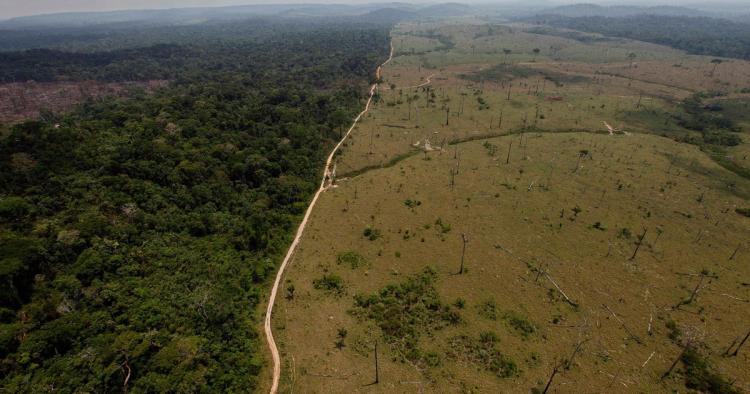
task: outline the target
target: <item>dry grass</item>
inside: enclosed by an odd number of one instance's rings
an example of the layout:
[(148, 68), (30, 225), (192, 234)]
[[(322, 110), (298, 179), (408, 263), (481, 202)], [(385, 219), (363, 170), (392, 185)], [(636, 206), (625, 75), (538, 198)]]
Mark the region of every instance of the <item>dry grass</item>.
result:
[[(675, 101), (702, 87), (650, 73), (684, 55), (645, 44), (625, 41), (590, 44), (612, 46), (611, 54), (639, 48), (657, 65), (633, 67), (599, 60), (596, 66), (584, 63), (585, 43), (553, 37), (570, 46), (560, 60), (539, 58), (521, 66), (585, 76), (588, 80), (559, 86), (533, 78), (514, 79), (509, 101), (504, 83), (470, 82), (459, 76), (503, 62), (503, 55), (492, 52), (498, 45), (541, 46), (550, 38), (497, 28), (491, 36), (485, 25), (400, 25), (395, 32), (397, 49), (417, 47), (424, 51), (441, 45), (423, 37), (410, 41), (409, 30), (449, 35), (457, 47), (451, 50), (397, 57), (386, 70), (380, 101), (354, 133), (338, 161), (338, 173), (356, 173), (323, 194), (285, 280), (295, 288), (294, 297), (279, 300), (274, 320), (284, 360), (282, 392), (525, 392), (544, 385), (554, 365), (571, 356), (578, 343), (583, 343), (572, 364), (557, 376), (552, 388), (558, 392), (626, 392), (685, 391), (680, 372), (660, 381), (688, 336), (699, 343), (719, 372), (736, 380), (735, 385), (749, 391), (750, 351), (729, 358), (720, 356), (727, 346), (750, 327), (750, 244), (750, 220), (734, 211), (748, 205), (750, 182), (722, 168), (696, 147), (653, 135), (676, 131), (659, 115), (674, 110)], [(440, 359), (436, 366), (404, 361), (397, 345), (383, 343), (380, 329), (372, 321), (351, 315), (355, 294), (371, 294), (388, 285), (400, 283), (429, 266), (437, 272), (436, 288), (443, 305), (463, 299), (462, 323), (420, 335), (419, 349)], [(519, 374), (503, 379), (488, 369), (475, 346), (482, 331), (497, 334), (495, 349), (518, 364)], [(312, 281), (330, 273), (342, 277), (345, 291), (339, 295), (315, 289)], [(445, 139), (467, 141), (425, 154), (411, 146), (427, 137), (436, 146)], [(357, 268), (337, 262), (339, 254), (353, 250), (367, 260)], [(374, 386), (373, 343), (380, 340), (380, 383)], [(604, 120), (637, 134), (612, 136), (604, 134)], [(517, 133), (525, 121), (540, 131), (482, 139), (482, 135)], [(458, 276), (463, 234), (467, 234), (466, 272)], [(406, 89), (435, 73), (430, 89)], [(606, 76), (595, 73), (601, 67), (638, 75)], [(348, 331), (342, 350), (335, 347), (340, 327)], [(377, 229), (382, 236), (372, 241), (362, 233), (367, 228)], [(404, 95), (418, 94), (410, 116)], [(748, 150), (745, 144), (729, 150), (735, 158)], [(683, 335), (675, 341), (669, 322), (675, 322)], [(644, 230), (646, 235), (635, 259), (630, 259)], [(495, 306), (496, 319), (487, 318), (488, 301)], [(700, 283), (701, 288), (690, 304), (682, 304)], [(451, 107), (449, 126), (445, 126), (445, 107)], [(481, 111), (478, 96), (490, 107)], [(549, 101), (546, 96), (561, 96), (563, 101)], [(464, 113), (457, 114), (464, 96)], [(497, 126), (502, 108), (503, 127)], [(565, 301), (561, 289), (576, 306)], [(434, 92), (434, 104), (425, 100)]]

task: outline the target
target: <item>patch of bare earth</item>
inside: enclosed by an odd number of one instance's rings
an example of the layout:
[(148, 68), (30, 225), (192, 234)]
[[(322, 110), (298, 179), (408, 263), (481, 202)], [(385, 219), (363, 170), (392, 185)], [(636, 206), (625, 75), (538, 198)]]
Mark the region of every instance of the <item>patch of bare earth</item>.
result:
[(44, 83), (31, 81), (27, 82), (0, 84), (0, 122), (9, 123), (30, 119), (37, 118), (44, 109), (55, 112), (70, 110), (76, 105), (90, 99), (95, 99), (105, 97), (124, 97), (134, 88), (150, 91), (166, 86), (168, 82), (163, 80), (109, 83), (93, 81), (71, 82), (52, 82)]

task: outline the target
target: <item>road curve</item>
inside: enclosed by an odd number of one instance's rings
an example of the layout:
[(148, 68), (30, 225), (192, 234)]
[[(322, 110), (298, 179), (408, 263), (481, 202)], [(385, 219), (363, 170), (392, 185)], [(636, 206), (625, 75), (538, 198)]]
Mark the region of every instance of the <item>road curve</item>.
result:
[(432, 83), (432, 78), (436, 76), (438, 74), (433, 73), (427, 77), (425, 82), (422, 83), (417, 85), (407, 87), (407, 89), (418, 88), (420, 88)]
[(382, 67), (389, 63), (393, 57), (393, 45), (391, 41), (391, 45), (389, 57), (382, 65), (377, 68), (376, 75), (377, 80), (370, 88), (368, 100), (364, 109), (360, 112), (347, 132), (335, 146), (328, 156), (325, 166), (320, 186), (309, 205), (301, 222), (294, 238), (280, 266), (272, 288), (265, 316), (264, 329), (268, 345), (272, 355), (274, 367), (273, 370), (273, 380), (270, 392), (272, 394), (277, 394), (281, 369), (279, 352), (273, 336), (271, 325), (272, 314), (275, 301), (284, 271), (289, 263), (293, 254), (297, 247), (305, 229), (313, 209), (320, 195), (328, 188), (327, 183), (330, 177), (331, 171), (331, 167), (335, 154), (340, 148), (343, 143), (348, 137), (362, 117), (369, 111), (374, 95), (378, 87), (378, 82), (381, 76), (382, 71)]

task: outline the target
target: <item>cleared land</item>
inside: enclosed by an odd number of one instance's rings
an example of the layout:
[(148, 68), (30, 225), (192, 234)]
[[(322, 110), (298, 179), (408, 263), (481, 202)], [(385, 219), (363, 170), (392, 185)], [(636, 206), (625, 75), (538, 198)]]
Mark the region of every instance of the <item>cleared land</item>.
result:
[(42, 111), (60, 112), (69, 110), (84, 101), (107, 96), (112, 97), (127, 96), (129, 90), (136, 89), (152, 90), (166, 85), (168, 81), (153, 81), (122, 83), (106, 83), (94, 81), (76, 82), (51, 82), (47, 83), (31, 82), (0, 84), (0, 122), (10, 123), (38, 117)]
[[(550, 388), (557, 392), (627, 392), (682, 391), (715, 375), (745, 391), (750, 390), (750, 350), (744, 347), (734, 358), (722, 355), (750, 330), (750, 219), (742, 213), (749, 207), (750, 181), (741, 176), (747, 168), (748, 134), (745, 89), (750, 87), (750, 65), (729, 59), (712, 70), (711, 58), (689, 56), (669, 48), (625, 40), (583, 41), (522, 32), (523, 26), (400, 24), (392, 36), (397, 55), (385, 70), (376, 105), (354, 132), (337, 159), (338, 186), (322, 194), (283, 283), (284, 298), (277, 301), (273, 322), (283, 360), (281, 392), (524, 392), (545, 387), (555, 367), (559, 367)], [(720, 103), (740, 124), (738, 146), (720, 147), (683, 143), (701, 136), (676, 122), (683, 110), (679, 103), (698, 91), (725, 91), (706, 103)], [(378, 345), (380, 382), (374, 383), (374, 343)], [(604, 121), (630, 134), (607, 135)], [(669, 376), (662, 377), (687, 346), (689, 350)]]

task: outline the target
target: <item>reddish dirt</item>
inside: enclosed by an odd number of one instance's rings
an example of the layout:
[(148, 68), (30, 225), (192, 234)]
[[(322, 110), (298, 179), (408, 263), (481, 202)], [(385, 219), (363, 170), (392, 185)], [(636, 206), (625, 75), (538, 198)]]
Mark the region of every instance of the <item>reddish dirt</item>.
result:
[(46, 83), (34, 82), (12, 83), (0, 84), (0, 122), (7, 123), (17, 122), (26, 119), (32, 119), (37, 118), (42, 110), (49, 110), (55, 112), (70, 110), (76, 105), (88, 99), (105, 97), (110, 96), (121, 97), (126, 95), (130, 88), (142, 88), (150, 91), (165, 86), (168, 81), (155, 80), (150, 81), (119, 83), (106, 83), (94, 81), (72, 82), (54, 82)]

